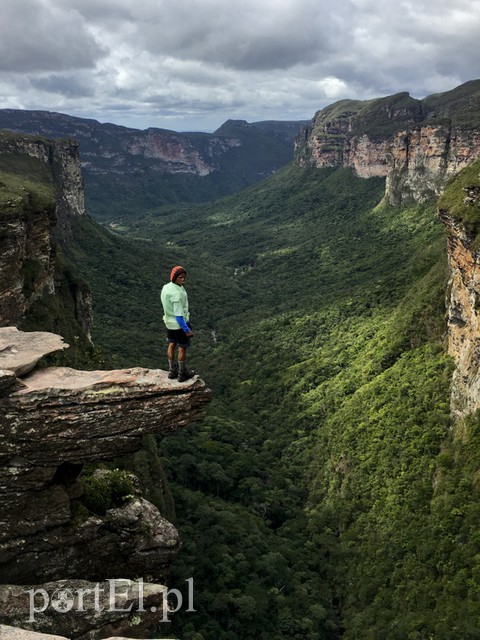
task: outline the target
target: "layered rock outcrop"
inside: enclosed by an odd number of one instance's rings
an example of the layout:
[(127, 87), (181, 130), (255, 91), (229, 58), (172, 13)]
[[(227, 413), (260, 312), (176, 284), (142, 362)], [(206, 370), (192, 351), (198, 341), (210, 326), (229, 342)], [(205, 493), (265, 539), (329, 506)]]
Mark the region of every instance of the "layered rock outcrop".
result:
[(462, 223), (454, 220), (446, 211), (439, 211), (439, 218), (446, 225), (450, 271), (450, 277), (447, 300), (448, 316), (448, 353), (454, 357), (456, 367), (453, 375), (451, 403), (452, 412), (457, 416), (470, 413), (480, 407), (480, 329), (478, 315), (480, 297), (480, 256), (473, 246), (474, 236), (466, 231)]
[[(82, 504), (84, 488), (80, 473), (85, 462), (109, 460), (140, 449), (143, 435), (149, 433), (171, 433), (202, 417), (205, 404), (210, 400), (210, 393), (198, 376), (185, 383), (169, 380), (166, 371), (137, 368), (109, 371), (79, 371), (63, 367), (34, 368), (41, 354), (66, 346), (59, 337), (40, 332), (22, 333), (11, 327), (0, 329), (0, 499), (2, 506), (0, 517), (0, 583), (7, 585), (36, 585), (59, 580), (101, 581), (107, 578), (149, 576), (163, 580), (179, 545), (177, 531), (152, 504), (143, 499), (133, 485), (121, 499), (101, 513), (89, 512)], [(18, 611), (9, 599), (9, 606), (0, 607), (0, 623), (18, 624)], [(73, 637), (89, 640), (102, 637), (92, 627), (86, 636), (77, 631)], [(10, 593), (12, 588), (0, 587), (0, 601)], [(25, 628), (51, 630), (36, 623)], [(67, 615), (60, 619), (71, 624)]]
[[(83, 188), (77, 142), (61, 140), (56, 142), (22, 135), (0, 135), (0, 159), (6, 169), (6, 177), (2, 179), (0, 187), (0, 299), (0, 326), (20, 323), (28, 316), (30, 309), (41, 300), (52, 299), (57, 295), (58, 281), (62, 279), (61, 268), (57, 259), (57, 242), (67, 242), (71, 232), (71, 222), (74, 217), (85, 215)], [(70, 278), (69, 294), (74, 300), (76, 319), (85, 335), (89, 336), (92, 322), (91, 297), (87, 285)]]
[(130, 137), (125, 138), (122, 145), (127, 155), (124, 156), (122, 164), (126, 167), (128, 163), (128, 155), (155, 160), (154, 169), (159, 172), (172, 174), (183, 173), (189, 173), (200, 176), (205, 176), (218, 169), (218, 160), (225, 152), (242, 144), (240, 140), (233, 138), (225, 138), (206, 136), (201, 147), (186, 136), (172, 132), (151, 128), (141, 132), (132, 131)]
[[(168, 590), (166, 586), (148, 583), (140, 580), (118, 579), (94, 583), (82, 580), (62, 580), (41, 585), (0, 585), (0, 608), (4, 617), (12, 621), (12, 625), (0, 625), (0, 639), (5, 640), (95, 640), (109, 637), (113, 640), (120, 640), (119, 635), (131, 638), (146, 638), (156, 626), (169, 620)], [(43, 630), (42, 634), (21, 627), (34, 626)]]
[(56, 216), (60, 226), (60, 232), (69, 233), (69, 220), (73, 217), (85, 214), (84, 188), (80, 162), (78, 142), (73, 139), (59, 139), (55, 141), (37, 137), (17, 134), (18, 135), (2, 135), (0, 139), (0, 153), (12, 155), (23, 154), (37, 159), (48, 168), (55, 191), (56, 205)]
[(16, 323), (25, 316), (30, 306), (43, 295), (53, 294), (55, 287), (55, 272), (53, 230), (56, 224), (55, 203), (52, 190), (50, 198), (39, 199), (25, 187), (22, 193), (12, 195), (2, 203), (2, 210), (0, 214), (0, 272), (2, 276), (0, 280), (0, 326)]
[[(455, 416), (463, 416), (480, 409), (480, 251), (477, 229), (473, 228), (461, 218), (454, 216), (450, 210), (440, 203), (439, 218), (445, 225), (447, 236), (447, 246), (450, 274), (447, 297), (448, 321), (448, 351), (455, 361), (455, 369), (452, 381), (451, 404), (452, 411)], [(475, 213), (475, 217), (480, 218), (480, 162), (475, 162), (476, 174), (475, 183), (463, 187), (463, 200), (465, 207)], [(451, 189), (462, 189), (461, 185), (455, 186)]]
[(0, 637), (4, 640), (68, 640), (64, 637), (50, 634), (43, 634), (32, 631), (23, 630), (18, 628), (0, 624)]
[[(350, 167), (361, 177), (368, 178), (373, 176), (386, 178), (386, 199), (393, 204), (411, 201), (425, 201), (440, 194), (448, 178), (475, 160), (480, 154), (480, 99), (476, 82), (471, 84), (462, 92), (458, 89), (441, 99), (442, 94), (421, 100), (415, 100), (405, 93), (370, 101), (357, 101), (345, 100), (330, 106), (317, 113), (312, 123), (304, 129), (295, 144), (296, 162), (301, 165), (311, 164), (318, 167)], [(462, 117), (458, 117), (457, 110), (462, 110)]]

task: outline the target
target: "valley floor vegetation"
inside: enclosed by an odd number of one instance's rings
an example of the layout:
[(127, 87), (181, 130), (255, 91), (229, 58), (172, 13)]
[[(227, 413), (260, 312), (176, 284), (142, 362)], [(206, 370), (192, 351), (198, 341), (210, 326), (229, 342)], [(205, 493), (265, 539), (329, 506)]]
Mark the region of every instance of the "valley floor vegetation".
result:
[(160, 635), (188, 640), (272, 640), (365, 639), (414, 640), (480, 637), (480, 512), (478, 471), (480, 422), (472, 416), (461, 437), (450, 427), (449, 394), (452, 363), (445, 353), (445, 291), (447, 271), (444, 229), (436, 217), (436, 202), (394, 208), (383, 203), (384, 180), (358, 178), (346, 169), (304, 169), (289, 165), (267, 180), (227, 198), (208, 204), (165, 206), (130, 216), (121, 236), (107, 232), (87, 219), (78, 221), (68, 259), (93, 288), (95, 307), (94, 342), (120, 366), (166, 367), (159, 293), (173, 263), (186, 266), (195, 337), (190, 362), (215, 393), (205, 420), (172, 437), (146, 438), (144, 450), (123, 464), (137, 473), (147, 495), (179, 528), (184, 545), (173, 567), (172, 585), (194, 576), (196, 613), (180, 612)]

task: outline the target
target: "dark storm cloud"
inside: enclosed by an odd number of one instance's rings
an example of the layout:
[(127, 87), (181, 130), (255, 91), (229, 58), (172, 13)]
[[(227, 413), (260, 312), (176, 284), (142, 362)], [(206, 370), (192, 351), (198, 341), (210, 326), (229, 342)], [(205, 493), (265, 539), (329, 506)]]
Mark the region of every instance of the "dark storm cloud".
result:
[(78, 74), (74, 75), (70, 74), (51, 74), (38, 78), (32, 78), (30, 82), (33, 87), (43, 92), (56, 93), (68, 98), (82, 98), (94, 96), (95, 88), (91, 83), (82, 79)]
[(200, 60), (207, 64), (218, 64), (230, 69), (253, 71), (264, 71), (274, 69), (288, 69), (297, 64), (310, 64), (332, 49), (336, 28), (317, 0), (264, 0), (261, 4), (254, 0), (246, 0), (242, 2), (226, 3), (221, 0), (200, 0), (189, 2), (175, 2), (164, 0), (161, 4), (164, 10), (150, 16), (141, 33), (144, 47), (153, 53), (173, 55), (183, 59)]
[(216, 128), (228, 117), (263, 119), (304, 119), (312, 116), (315, 111), (341, 98), (365, 99), (408, 90), (415, 97), (445, 91), (461, 83), (480, 76), (480, 0), (338, 0), (235, 0), (55, 0), (3, 0), (0, 28), (0, 89), (4, 97), (4, 106), (27, 108), (41, 104), (47, 109), (101, 116), (132, 126), (164, 126), (174, 129), (173, 120), (190, 128)]
[(0, 23), (0, 71), (17, 72), (59, 71), (69, 69), (91, 68), (102, 54), (102, 49), (91, 34), (87, 30), (85, 23), (79, 14), (73, 11), (61, 9), (52, 2), (45, 2), (41, 0), (2, 0), (2, 13)]

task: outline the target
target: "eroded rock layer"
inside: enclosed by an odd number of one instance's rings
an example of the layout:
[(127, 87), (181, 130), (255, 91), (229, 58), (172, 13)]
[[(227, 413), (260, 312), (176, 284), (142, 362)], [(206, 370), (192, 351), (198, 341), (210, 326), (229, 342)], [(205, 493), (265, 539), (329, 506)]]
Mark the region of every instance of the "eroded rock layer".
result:
[[(41, 332), (23, 333), (9, 327), (0, 329), (0, 344), (5, 344), (0, 373), (0, 567), (0, 583), (7, 585), (39, 585), (60, 580), (100, 581), (106, 578), (149, 576), (162, 581), (179, 547), (178, 532), (153, 505), (144, 499), (133, 484), (130, 494), (122, 496), (121, 504), (110, 505), (100, 514), (79, 506), (84, 490), (80, 474), (84, 463), (112, 459), (141, 449), (142, 435), (149, 433), (171, 433), (202, 417), (205, 405), (210, 399), (210, 392), (197, 376), (183, 384), (169, 379), (166, 371), (138, 368), (107, 371), (79, 371), (64, 367), (37, 368), (19, 377), (17, 373), (31, 368), (43, 354), (66, 346), (59, 336)], [(83, 636), (78, 629), (72, 637), (85, 639), (101, 638), (122, 627), (103, 618), (95, 622), (104, 630), (99, 634), (93, 629)], [(9, 606), (0, 606), (0, 623), (18, 624), (18, 611), (9, 599)], [(26, 628), (43, 631), (57, 630), (44, 622), (28, 624)], [(62, 635), (69, 635), (70, 616), (64, 616), (65, 631)], [(5, 589), (0, 586), (0, 598), (5, 595)]]
[(480, 155), (480, 97), (478, 80), (446, 93), (417, 100), (405, 92), (375, 100), (365, 101), (342, 100), (320, 111), (297, 139), (295, 147), (296, 162), (301, 165), (313, 165), (317, 167), (345, 167), (353, 169), (360, 177), (386, 177), (386, 199), (393, 204), (414, 201), (422, 202), (439, 195), (449, 177), (468, 165)]

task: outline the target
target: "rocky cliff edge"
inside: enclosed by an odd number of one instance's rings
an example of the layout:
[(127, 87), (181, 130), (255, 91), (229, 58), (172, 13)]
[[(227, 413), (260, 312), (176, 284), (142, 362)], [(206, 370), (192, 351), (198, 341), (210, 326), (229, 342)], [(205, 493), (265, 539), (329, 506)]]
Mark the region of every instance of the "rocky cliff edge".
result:
[[(121, 634), (123, 624), (131, 624), (131, 613), (124, 613), (120, 620), (109, 621), (97, 616), (89, 622), (84, 616), (58, 616), (53, 628), (49, 617), (30, 622), (18, 596), (18, 584), (24, 590), (61, 580), (65, 591), (65, 580), (95, 582), (118, 577), (125, 578), (151, 577), (164, 580), (168, 567), (179, 548), (178, 531), (134, 488), (104, 514), (92, 513), (80, 506), (84, 489), (80, 475), (84, 463), (112, 459), (140, 449), (143, 435), (149, 433), (171, 433), (202, 417), (205, 405), (210, 399), (210, 392), (197, 376), (186, 383), (169, 380), (166, 371), (139, 368), (105, 371), (80, 371), (63, 367), (38, 368), (37, 363), (44, 354), (68, 347), (59, 336), (42, 332), (23, 333), (12, 326), (0, 329), (0, 556), (0, 623), (88, 640)], [(142, 634), (148, 621), (140, 619), (135, 631)], [(162, 617), (161, 606), (157, 608), (157, 619)], [(152, 624), (150, 608), (148, 624)]]
[(423, 202), (440, 195), (448, 179), (468, 165), (480, 155), (480, 81), (471, 81), (451, 91), (417, 100), (405, 92), (379, 99), (362, 101), (342, 100), (317, 112), (311, 124), (306, 127), (295, 142), (295, 160), (300, 166), (311, 165), (318, 167), (349, 167), (361, 178), (386, 177), (386, 200), (392, 204), (414, 201)]
[(451, 402), (452, 412), (458, 418), (480, 409), (480, 224), (480, 160), (477, 160), (449, 183), (439, 203), (438, 217), (445, 224), (447, 239), (447, 248), (450, 276), (447, 294), (448, 323), (447, 328), (448, 352), (454, 358), (455, 366), (452, 382)]

